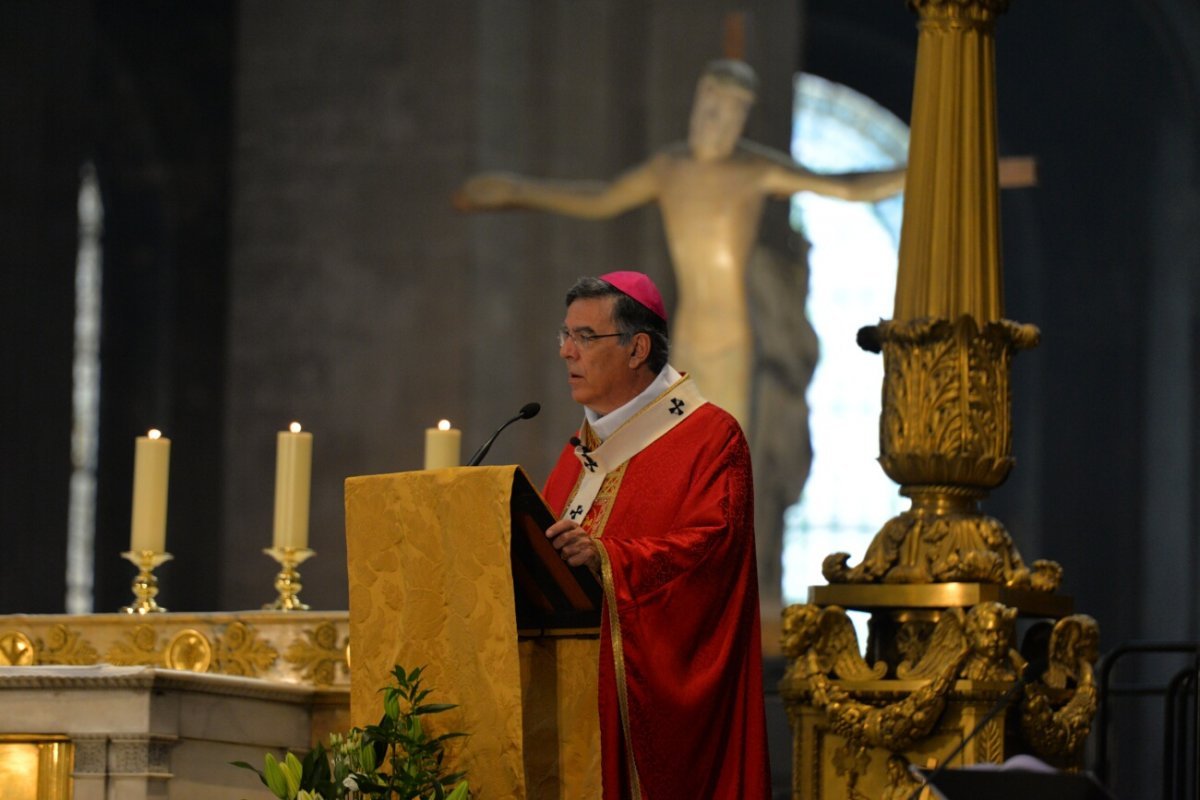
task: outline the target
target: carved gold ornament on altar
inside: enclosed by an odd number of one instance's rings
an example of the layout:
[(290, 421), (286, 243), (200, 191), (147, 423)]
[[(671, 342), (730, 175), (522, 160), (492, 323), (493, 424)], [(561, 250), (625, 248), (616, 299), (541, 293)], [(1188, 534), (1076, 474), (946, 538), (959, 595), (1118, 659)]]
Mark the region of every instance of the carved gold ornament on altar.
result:
[[(1030, 753), (1060, 768), (1078, 768), (1098, 699), (1092, 673), (1097, 657), (1098, 626), (1091, 617), (1074, 613), (1070, 598), (1057, 593), (1064, 570), (1054, 561), (1024, 562), (1004, 524), (983, 512), (979, 504), (1013, 469), (1009, 373), (1014, 355), (1039, 343), (1037, 327), (1004, 319), (1000, 262), (993, 42), (994, 17), (1008, 8), (1006, 0), (908, 0), (920, 19), (910, 147), (894, 317), (859, 331), (860, 346), (884, 356), (879, 462), (912, 506), (884, 524), (857, 565), (846, 552), (828, 555), (822, 566), (828, 585), (810, 588), (809, 603), (784, 609), (782, 644), (789, 666), (780, 687), (794, 732), (794, 795), (806, 798), (906, 798), (921, 787), (909, 767), (932, 767), (954, 754), (953, 765), (1001, 761), (1017, 753)], [(871, 613), (865, 658), (847, 608)], [(1027, 658), (1038, 662), (1038, 670), (1027, 670)]]
[(105, 663), (120, 666), (152, 666), (195, 672), (270, 679), (313, 686), (346, 689), (349, 684), (348, 618), (346, 612), (307, 612), (300, 614), (252, 612), (240, 614), (156, 614), (131, 618), (124, 614), (73, 616), (41, 615), (0, 617), (0, 666), (70, 665), (77, 666)]

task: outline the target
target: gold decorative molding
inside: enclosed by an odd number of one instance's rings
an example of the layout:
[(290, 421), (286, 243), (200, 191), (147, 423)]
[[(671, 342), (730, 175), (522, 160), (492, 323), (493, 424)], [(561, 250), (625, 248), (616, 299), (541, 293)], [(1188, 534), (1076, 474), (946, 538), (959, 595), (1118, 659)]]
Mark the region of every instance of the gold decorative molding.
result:
[(293, 642), (284, 657), (313, 685), (324, 686), (332, 684), (336, 681), (339, 669), (348, 676), (349, 666), (349, 643), (348, 636), (342, 637), (339, 643), (339, 632), (335, 625), (325, 623), (313, 629), (306, 629), (302, 632), (303, 637)]
[[(1059, 618), (1072, 614), (1074, 610), (1071, 596), (1009, 587), (998, 584), (969, 582), (948, 582), (924, 584), (834, 584), (809, 587), (809, 603), (822, 606), (837, 605), (846, 608), (865, 611), (903, 609), (909, 618), (916, 618), (917, 614), (936, 615), (936, 610), (955, 607), (966, 608), (984, 602), (997, 602), (1016, 608), (1022, 615)], [(934, 616), (921, 616), (934, 622)]]
[(903, 322), (884, 321), (861, 332), (860, 341), (868, 350), (883, 351), (885, 372), (880, 430), (881, 463), (888, 476), (901, 485), (951, 484), (990, 490), (1003, 482), (1012, 466), (1009, 375), (1014, 352), (1035, 347), (1041, 334), (1036, 327), (999, 319), (980, 326), (972, 316), (963, 315), (954, 320), (927, 318)]
[(1010, 0), (908, 0), (909, 7), (920, 15), (922, 27), (940, 28), (944, 30), (955, 30), (974, 29), (991, 33), (997, 15), (1007, 12)]
[(167, 645), (164, 662), (168, 668), (203, 673), (208, 671), (213, 661), (213, 646), (206, 636), (197, 630), (190, 628), (177, 632)]
[(278, 650), (260, 637), (254, 628), (241, 621), (234, 621), (227, 626), (222, 636), (217, 639), (215, 650), (216, 671), (224, 674), (257, 677), (273, 665), (278, 658)]
[(140, 623), (127, 630), (111, 645), (104, 658), (105, 662), (120, 666), (165, 666), (164, 656), (165, 644), (160, 646), (160, 637), (155, 625)]
[(1038, 755), (1050, 763), (1065, 768), (1077, 767), (1098, 706), (1098, 695), (1093, 673), (1098, 656), (1099, 629), (1096, 621), (1088, 615), (1074, 615), (1058, 621), (1052, 630), (1048, 650), (1048, 667), (1041, 684), (1027, 686), (1021, 709), (1020, 725), (1023, 734)]
[(95, 647), (84, 637), (82, 632), (63, 624), (55, 624), (48, 629), (44, 643), (39, 639), (37, 664), (87, 665), (98, 663), (99, 655)]
[(0, 666), (27, 666), (35, 663), (35, 649), (33, 643), (28, 636), (16, 631), (7, 631), (0, 635)]
[[(857, 654), (857, 639), (842, 608), (795, 604), (784, 610), (782, 648), (790, 663), (779, 688), (797, 736), (798, 779), (813, 787), (842, 787), (821, 797), (895, 796), (908, 784), (897, 767), (940, 762), (966, 734), (978, 727), (985, 712), (1010, 690), (1027, 664), (1016, 649), (1016, 609), (989, 600), (967, 608), (943, 608), (933, 624), (921, 618), (900, 623), (898, 631), (915, 622), (930, 630), (902, 661), (868, 666)], [(1057, 621), (1044, 645), (1049, 666), (1043, 678), (1028, 683), (1020, 707), (1018, 733), (1034, 754), (1062, 767), (1076, 767), (1096, 709), (1092, 670), (1097, 657), (1098, 628), (1090, 617), (1075, 614)], [(1004, 716), (993, 718), (981, 729), (963, 763), (1003, 762), (1012, 733)]]
[(190, 613), (62, 615), (0, 615), (0, 665), (34, 666), (48, 664), (82, 666), (106, 663), (122, 666), (154, 666), (193, 672), (251, 677), (338, 690), (349, 688), (347, 667), (349, 628), (347, 612), (301, 612), (253, 611), (241, 613)]
[(882, 411), (880, 421), (880, 464), (889, 477), (901, 484), (901, 493), (911, 499), (911, 507), (883, 525), (858, 566), (848, 567), (849, 553), (834, 553), (824, 561), (822, 573), (830, 583), (878, 583), (985, 582), (1049, 592), (1061, 583), (1061, 567), (1051, 561), (1038, 561), (1027, 568), (1003, 523), (980, 512), (979, 501), (1006, 478), (1012, 466), (1009, 371), (1013, 352), (1036, 345), (1039, 334), (1036, 327), (999, 319), (979, 327), (973, 317), (964, 314), (953, 321), (930, 318), (880, 324), (860, 331), (860, 342), (866, 349), (883, 350), (885, 370)]

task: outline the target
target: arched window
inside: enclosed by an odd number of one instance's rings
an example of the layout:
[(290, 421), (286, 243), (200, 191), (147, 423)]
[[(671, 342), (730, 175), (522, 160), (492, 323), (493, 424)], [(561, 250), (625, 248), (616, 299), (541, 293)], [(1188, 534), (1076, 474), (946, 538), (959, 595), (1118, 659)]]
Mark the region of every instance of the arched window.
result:
[[(812, 245), (809, 255), (810, 280), (806, 311), (820, 341), (820, 359), (807, 394), (814, 456), (811, 471), (799, 502), (785, 516), (784, 602), (806, 602), (808, 586), (825, 583), (820, 571), (823, 557), (836, 551), (849, 552), (856, 563), (879, 528), (902, 508), (897, 486), (884, 475), (876, 460), (879, 454), (878, 429), (883, 368), (881, 356), (859, 350), (855, 338), (858, 328), (892, 316), (902, 205), (901, 196), (873, 204), (845, 202), (803, 193), (792, 201), (792, 224)], [(843, 172), (886, 168), (907, 162), (908, 128), (886, 109), (849, 88), (803, 72), (796, 78), (793, 157), (816, 172)]]

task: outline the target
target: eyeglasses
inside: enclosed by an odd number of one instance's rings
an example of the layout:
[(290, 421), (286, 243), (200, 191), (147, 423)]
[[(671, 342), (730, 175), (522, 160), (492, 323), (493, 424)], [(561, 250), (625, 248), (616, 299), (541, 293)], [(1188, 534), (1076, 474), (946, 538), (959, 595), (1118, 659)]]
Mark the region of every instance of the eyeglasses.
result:
[(576, 332), (572, 332), (565, 328), (560, 328), (557, 334), (557, 341), (560, 348), (569, 340), (573, 342), (578, 348), (583, 349), (590, 347), (596, 340), (600, 339), (625, 336), (621, 333), (601, 334), (592, 334)]

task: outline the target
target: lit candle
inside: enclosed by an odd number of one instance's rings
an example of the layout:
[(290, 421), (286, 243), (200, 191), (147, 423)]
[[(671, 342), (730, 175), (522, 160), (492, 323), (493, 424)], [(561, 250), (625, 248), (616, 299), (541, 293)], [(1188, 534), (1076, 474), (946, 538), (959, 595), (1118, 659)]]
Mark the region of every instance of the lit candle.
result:
[(288, 431), (280, 431), (277, 436), (277, 454), (273, 546), (277, 549), (293, 548), (298, 550), (307, 548), (309, 520), (312, 452), (313, 438), (311, 432), (303, 432), (298, 422), (292, 422)]
[(149, 551), (157, 553), (165, 552), (165, 532), (167, 508), (170, 440), (162, 435), (160, 431), (152, 428), (147, 435), (136, 437), (130, 550), (134, 552)]
[(461, 431), (453, 428), (448, 420), (441, 420), (436, 428), (427, 428), (425, 436), (425, 470), (460, 466), (461, 456)]

